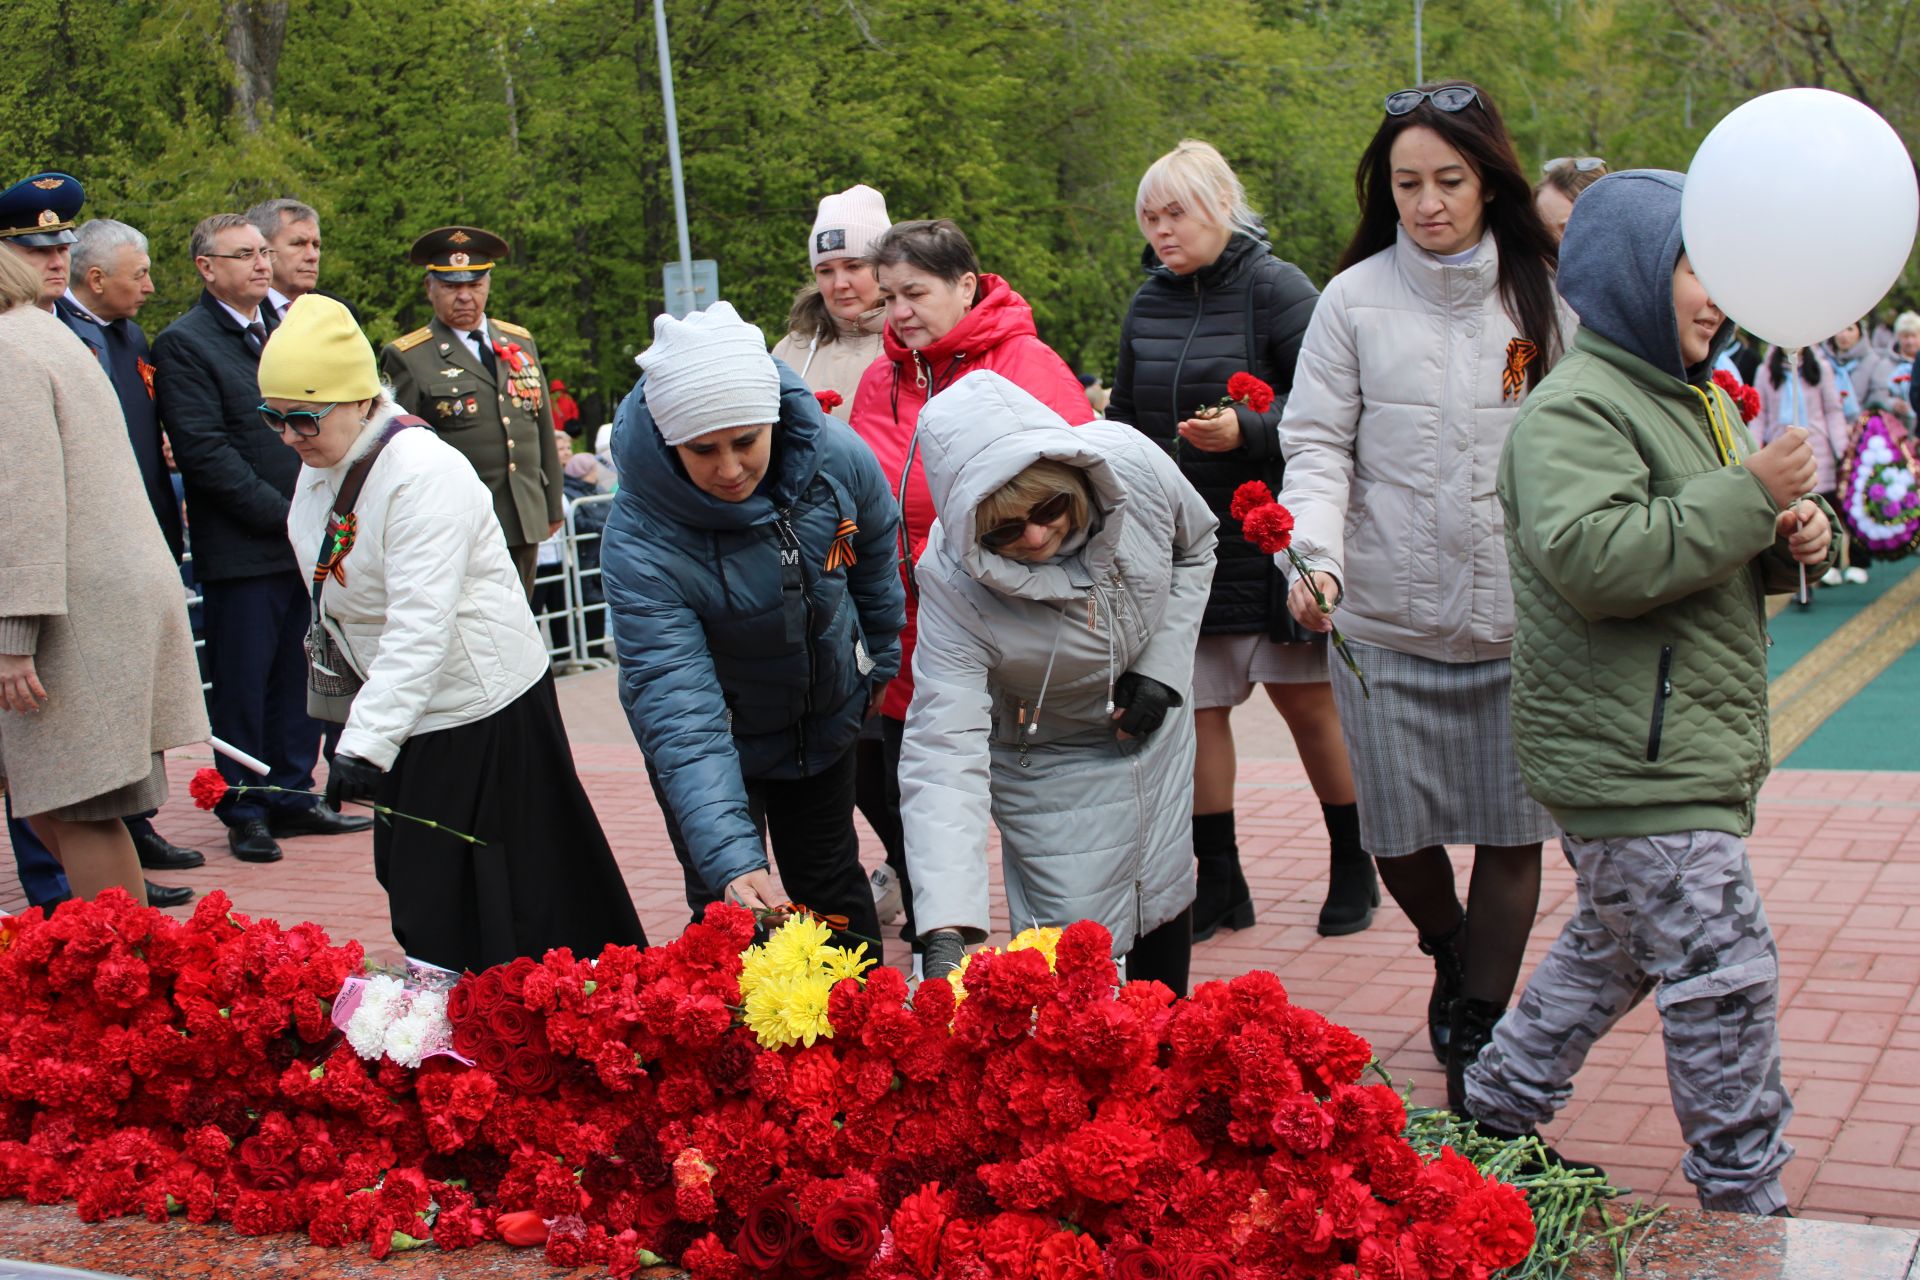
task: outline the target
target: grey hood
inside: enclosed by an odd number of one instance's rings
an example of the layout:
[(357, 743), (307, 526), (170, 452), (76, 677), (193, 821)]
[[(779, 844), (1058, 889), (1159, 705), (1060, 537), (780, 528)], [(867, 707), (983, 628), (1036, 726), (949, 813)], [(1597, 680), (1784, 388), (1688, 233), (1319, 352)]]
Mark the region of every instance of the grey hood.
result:
[[(982, 369), (929, 399), (918, 420), (916, 446), (939, 518), (929, 536), (974, 579), (999, 594), (1037, 601), (1056, 601), (1084, 595), (1089, 585), (1109, 571), (1126, 517), (1126, 491), (1097, 446), (1099, 433), (1069, 426), (1058, 414), (1001, 374)], [(979, 504), (1033, 463), (1044, 458), (1061, 462), (1083, 471), (1094, 494), (1095, 513), (1092, 531), (1076, 551), (1036, 565), (1002, 556), (979, 545), (974, 521)]]
[(1701, 376), (1731, 339), (1735, 328), (1731, 320), (1722, 325), (1705, 362), (1689, 370), (1681, 350), (1672, 299), (1672, 272), (1684, 250), (1681, 219), (1684, 174), (1662, 170), (1635, 170), (1610, 174), (1586, 190), (1577, 200), (1560, 248), (1557, 288), (1585, 327), (1682, 382)]

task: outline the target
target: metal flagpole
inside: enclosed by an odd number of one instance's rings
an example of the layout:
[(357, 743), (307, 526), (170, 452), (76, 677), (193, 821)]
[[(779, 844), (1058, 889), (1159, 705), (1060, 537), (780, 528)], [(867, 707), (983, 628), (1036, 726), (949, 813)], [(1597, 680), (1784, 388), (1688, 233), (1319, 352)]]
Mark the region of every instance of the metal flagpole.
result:
[(672, 79), (669, 43), (664, 0), (653, 0), (665, 124), (675, 209), (679, 256), (683, 275), (683, 284), (691, 296), (693, 289), (693, 276), (682, 166), (677, 127), (677, 117)]

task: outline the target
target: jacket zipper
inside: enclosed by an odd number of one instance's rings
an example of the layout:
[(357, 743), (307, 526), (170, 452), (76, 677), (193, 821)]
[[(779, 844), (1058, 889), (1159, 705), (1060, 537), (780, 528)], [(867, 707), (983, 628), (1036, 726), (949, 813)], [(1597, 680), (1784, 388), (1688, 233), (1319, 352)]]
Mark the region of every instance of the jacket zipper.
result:
[(797, 743), (796, 760), (802, 776), (806, 776), (807, 752), (806, 717), (814, 713), (813, 695), (816, 673), (814, 610), (806, 575), (806, 565), (800, 542), (790, 522), (791, 508), (782, 508), (777, 511), (776, 529), (778, 540), (783, 550), (791, 552), (800, 571), (806, 632), (804, 642), (807, 659), (807, 684), (803, 708), (803, 718), (797, 729)]
[(1645, 759), (1651, 762), (1657, 761), (1662, 739), (1664, 715), (1667, 702), (1672, 694), (1670, 675), (1672, 663), (1673, 649), (1671, 645), (1663, 645), (1661, 649), (1656, 687)]
[(1176, 431), (1168, 446), (1170, 452), (1177, 453), (1181, 439), (1177, 431), (1177, 425), (1187, 417), (1179, 407), (1179, 388), (1190, 346), (1200, 324), (1204, 307), (1204, 289), (1197, 274), (1194, 278), (1194, 289), (1196, 304), (1193, 320), (1178, 357), (1171, 385), (1172, 409)]

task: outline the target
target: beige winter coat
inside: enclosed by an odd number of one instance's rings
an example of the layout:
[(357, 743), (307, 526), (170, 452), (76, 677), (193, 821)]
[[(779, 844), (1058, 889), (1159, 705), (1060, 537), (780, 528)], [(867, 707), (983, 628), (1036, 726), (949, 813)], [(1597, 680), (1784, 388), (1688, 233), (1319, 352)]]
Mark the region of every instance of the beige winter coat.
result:
[(96, 359), (56, 317), (29, 305), (0, 314), (0, 525), (0, 652), (30, 652), (49, 700), (36, 715), (0, 711), (0, 774), (6, 777), (17, 815), (39, 814), (92, 798), (148, 777), (152, 753), (206, 739), (209, 733), (181, 580), (145, 495), (115, 391)]
[[(1336, 276), (1323, 293), (1307, 330), (1279, 431), (1287, 465), (1281, 502), (1296, 516), (1295, 549), (1310, 566), (1334, 574), (1343, 592), (1334, 620), (1354, 640), (1438, 661), (1471, 662), (1508, 657), (1514, 629), (1514, 607), (1495, 481), (1502, 448), (1527, 390), (1507, 399), (1501, 382), (1510, 343), (1518, 334), (1498, 295), (1498, 250), (1489, 231), (1471, 262), (1449, 266), (1409, 242), (1402, 231), (1397, 243)], [(1571, 314), (1562, 307), (1563, 333), (1573, 329)]]
[(864, 372), (882, 353), (882, 331), (884, 311), (877, 309), (862, 317), (856, 325), (835, 321), (841, 332), (836, 341), (822, 344), (812, 335), (790, 332), (773, 347), (771, 355), (793, 368), (814, 392), (833, 390), (841, 396), (843, 402), (829, 412), (843, 422), (849, 422), (855, 394)]

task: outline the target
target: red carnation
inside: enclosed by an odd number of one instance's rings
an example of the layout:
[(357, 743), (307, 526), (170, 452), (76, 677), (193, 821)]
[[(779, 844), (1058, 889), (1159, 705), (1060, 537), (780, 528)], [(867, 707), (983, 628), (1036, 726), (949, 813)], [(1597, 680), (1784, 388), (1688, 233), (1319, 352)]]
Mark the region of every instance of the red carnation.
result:
[(211, 810), (222, 801), (230, 786), (216, 768), (204, 767), (195, 772), (189, 783), (189, 792), (196, 806), (204, 810)]
[(1244, 521), (1249, 514), (1263, 506), (1275, 502), (1274, 495), (1265, 482), (1258, 480), (1249, 480), (1235, 490), (1230, 507), (1230, 516), (1237, 521)]
[(817, 399), (823, 412), (830, 412), (844, 404), (844, 398), (836, 391), (827, 389), (815, 393)]
[(1262, 380), (1247, 372), (1238, 372), (1228, 379), (1227, 392), (1229, 398), (1245, 405), (1257, 413), (1263, 413), (1270, 409), (1275, 398), (1274, 390)]
[(1242, 519), (1242, 534), (1264, 553), (1272, 555), (1287, 551), (1291, 544), (1294, 520), (1289, 510), (1276, 502), (1261, 506)]
[(1760, 409), (1760, 399), (1756, 389), (1742, 382), (1729, 371), (1722, 369), (1714, 371), (1713, 382), (1727, 392), (1741, 414), (1743, 422), (1751, 423), (1758, 414)]

